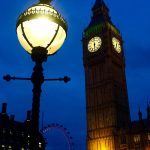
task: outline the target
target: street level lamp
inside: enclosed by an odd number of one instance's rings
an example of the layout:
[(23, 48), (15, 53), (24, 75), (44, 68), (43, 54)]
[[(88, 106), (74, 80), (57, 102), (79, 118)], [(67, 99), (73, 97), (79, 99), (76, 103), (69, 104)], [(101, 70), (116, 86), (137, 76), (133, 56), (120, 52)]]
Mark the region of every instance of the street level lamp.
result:
[(50, 3), (53, 0), (40, 0), (40, 2), (30, 7), (20, 15), (17, 21), (16, 28), (18, 38), (23, 48), (30, 54), (32, 59), (35, 63), (35, 65), (31, 78), (20, 78), (12, 77), (8, 75), (3, 78), (8, 81), (11, 79), (20, 79), (31, 80), (33, 84), (33, 92), (32, 113), (31, 133), (30, 150), (38, 150), (39, 148), (38, 134), (39, 132), (39, 122), (40, 102), (41, 86), (44, 81), (51, 80), (64, 80), (64, 82), (67, 82), (71, 79), (67, 77), (55, 79), (44, 79), (43, 72), (42, 63), (46, 61), (48, 56), (51, 55), (55, 54), (63, 44), (66, 38), (67, 34), (67, 25), (65, 20), (64, 19), (58, 12)]
[(47, 55), (51, 55), (55, 53), (62, 45), (63, 44), (67, 34), (67, 25), (63, 17), (50, 5), (49, 6), (50, 0), (40, 0), (40, 2), (30, 7), (24, 12), (22, 13), (18, 19), (16, 27), (18, 38), (20, 42), (23, 47), (28, 53), (32, 54), (34, 49), (38, 47), (42, 47), (46, 54)]

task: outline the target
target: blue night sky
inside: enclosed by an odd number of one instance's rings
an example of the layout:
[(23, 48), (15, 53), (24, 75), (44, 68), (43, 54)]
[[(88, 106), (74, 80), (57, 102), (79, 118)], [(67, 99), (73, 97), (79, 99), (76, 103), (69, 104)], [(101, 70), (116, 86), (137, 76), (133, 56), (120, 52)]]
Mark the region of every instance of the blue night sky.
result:
[[(83, 29), (88, 25), (91, 15), (91, 8), (96, 0), (54, 0), (52, 4), (66, 18), (69, 27), (67, 40), (65, 42), (63, 46), (57, 54), (48, 58), (48, 62), (44, 64), (44, 73), (46, 78), (57, 77), (62, 77), (67, 74), (72, 79), (70, 83), (66, 84), (62, 82), (45, 82), (42, 87), (43, 90), (41, 98), (41, 112), (44, 112), (44, 125), (52, 123), (57, 123), (61, 124), (71, 132), (75, 146), (75, 150), (85, 150), (86, 123), (85, 104), (84, 72), (82, 57), (82, 44), (81, 42)], [(146, 117), (146, 109), (147, 101), (150, 100), (150, 37), (149, 39), (150, 31), (150, 1), (148, 0), (105, 0), (106, 3), (110, 10), (110, 15), (114, 24), (119, 28), (123, 36), (126, 61), (126, 71), (129, 100), (131, 111), (131, 119), (137, 119), (138, 106), (140, 105), (144, 117)], [(32, 69), (34, 65), (30, 57), (20, 45), (17, 38), (15, 29), (17, 17), (29, 6), (37, 2), (37, 0), (11, 0), (5, 1), (5, 0), (1, 2), (0, 9), (1, 13), (0, 14), (1, 21), (0, 26), (1, 30), (0, 43), (1, 46), (0, 51), (1, 52), (0, 59), (0, 103), (4, 102), (8, 102), (8, 114), (15, 114), (17, 120), (24, 121), (26, 117), (26, 111), (31, 109), (32, 97), (32, 84), (28, 81), (15, 81), (7, 82), (2, 79), (3, 75), (8, 73), (15, 76), (24, 77), (30, 77), (32, 73)], [(56, 129), (47, 133), (49, 143), (48, 148), (50, 150), (67, 150), (68, 148), (66, 140), (63, 134)]]

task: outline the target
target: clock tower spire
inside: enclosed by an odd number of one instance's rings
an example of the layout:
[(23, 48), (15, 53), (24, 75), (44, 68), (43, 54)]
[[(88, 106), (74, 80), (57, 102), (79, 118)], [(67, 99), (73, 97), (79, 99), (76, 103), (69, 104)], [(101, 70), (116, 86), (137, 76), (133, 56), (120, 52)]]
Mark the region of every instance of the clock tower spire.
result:
[(99, 16), (103, 14), (105, 16), (103, 17), (108, 17), (107, 20), (109, 18), (108, 15), (109, 17), (108, 12), (109, 14), (109, 9), (108, 8), (103, 0), (96, 0), (96, 1), (92, 9), (93, 12), (93, 16)]
[(106, 21), (111, 23), (111, 20), (109, 16), (109, 9), (108, 8), (103, 0), (96, 0), (96, 1), (92, 9), (93, 14), (92, 19), (90, 23), (90, 25), (92, 25), (96, 23), (97, 22), (106, 22)]
[(110, 17), (108, 8), (103, 0), (96, 0), (96, 1), (92, 9), (92, 17), (90, 22), (88, 26), (84, 31), (82, 42), (83, 42), (83, 60), (85, 71), (86, 101), (87, 123), (87, 150), (119, 150), (119, 132), (127, 130), (130, 122), (130, 114), (129, 109), (127, 89), (126, 84), (125, 69), (125, 65), (123, 45), (123, 41), (120, 32), (112, 22)]

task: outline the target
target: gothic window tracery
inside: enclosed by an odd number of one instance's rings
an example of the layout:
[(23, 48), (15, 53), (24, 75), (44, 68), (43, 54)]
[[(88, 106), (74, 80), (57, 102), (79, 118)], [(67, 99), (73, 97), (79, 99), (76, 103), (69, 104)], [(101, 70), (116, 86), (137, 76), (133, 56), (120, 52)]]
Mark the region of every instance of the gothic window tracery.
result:
[(139, 143), (140, 141), (140, 135), (135, 135), (134, 137), (134, 141), (135, 143)]

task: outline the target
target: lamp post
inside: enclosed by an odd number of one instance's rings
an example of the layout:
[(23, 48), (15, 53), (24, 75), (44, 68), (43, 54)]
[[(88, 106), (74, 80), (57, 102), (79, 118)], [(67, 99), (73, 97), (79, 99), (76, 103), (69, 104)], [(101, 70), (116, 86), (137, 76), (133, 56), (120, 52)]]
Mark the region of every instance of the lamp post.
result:
[(64, 19), (54, 7), (50, 4), (51, 0), (40, 0), (40, 2), (30, 7), (20, 15), (17, 21), (16, 28), (17, 34), (19, 41), (24, 49), (30, 54), (32, 59), (35, 63), (35, 65), (31, 78), (20, 78), (12, 77), (8, 75), (3, 78), (8, 81), (12, 79), (20, 79), (31, 80), (33, 84), (33, 88), (32, 111), (31, 135), (30, 148), (30, 150), (38, 150), (39, 148), (38, 133), (39, 135), (39, 121), (40, 103), (41, 87), (42, 83), (46, 80), (63, 80), (67, 82), (71, 79), (67, 77), (55, 79), (44, 79), (43, 72), (42, 63), (46, 61), (48, 56), (56, 53), (65, 41), (67, 34), (67, 25), (65, 20)]

